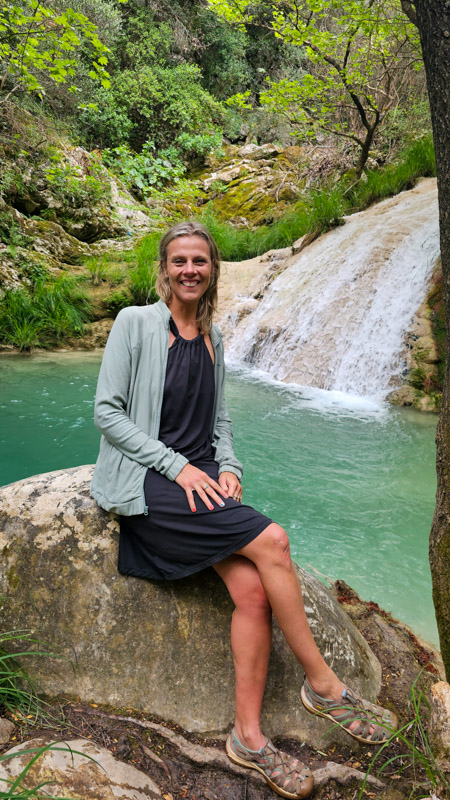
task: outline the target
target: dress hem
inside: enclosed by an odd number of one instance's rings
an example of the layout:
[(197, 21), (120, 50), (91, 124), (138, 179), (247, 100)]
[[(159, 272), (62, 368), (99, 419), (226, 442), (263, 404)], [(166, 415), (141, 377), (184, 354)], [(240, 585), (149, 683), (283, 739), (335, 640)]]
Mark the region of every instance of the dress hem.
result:
[(256, 533), (253, 531), (245, 536), (240, 542), (209, 558), (200, 564), (194, 565), (174, 575), (159, 575), (151, 574), (143, 570), (121, 569), (118, 565), (118, 572), (123, 575), (130, 576), (152, 580), (168, 581), (181, 579), (197, 573), (223, 560), (251, 542), (265, 530), (274, 521), (267, 517), (267, 523)]

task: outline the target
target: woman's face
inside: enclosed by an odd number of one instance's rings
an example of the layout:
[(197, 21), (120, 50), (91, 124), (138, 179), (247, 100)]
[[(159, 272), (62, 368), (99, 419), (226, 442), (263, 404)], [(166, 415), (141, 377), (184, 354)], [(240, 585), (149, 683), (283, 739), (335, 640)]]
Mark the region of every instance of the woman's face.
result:
[(201, 298), (209, 287), (212, 270), (212, 264), (209, 245), (202, 237), (196, 235), (179, 237), (171, 241), (167, 248), (167, 259), (165, 267), (165, 271), (168, 277), (172, 294), (169, 307), (179, 304), (184, 306), (189, 305), (197, 306)]

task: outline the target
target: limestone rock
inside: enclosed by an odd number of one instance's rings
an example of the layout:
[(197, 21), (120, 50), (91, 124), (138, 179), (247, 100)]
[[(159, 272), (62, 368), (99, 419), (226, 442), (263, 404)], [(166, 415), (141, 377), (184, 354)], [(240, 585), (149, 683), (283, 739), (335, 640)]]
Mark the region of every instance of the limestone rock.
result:
[(408, 385), (405, 385), (395, 390), (389, 394), (388, 398), (387, 398), (392, 405), (403, 406), (413, 406), (415, 398), (417, 392), (413, 387)]
[[(64, 659), (27, 658), (26, 668), (47, 693), (79, 696), (82, 700), (130, 707), (176, 722), (189, 731), (218, 733), (227, 730), (233, 718), (234, 679), (229, 633), (232, 604), (225, 587), (212, 569), (176, 582), (156, 582), (121, 576), (116, 572), (118, 520), (100, 509), (89, 496), (90, 465), (28, 478), (0, 489), (0, 604), (4, 629), (31, 629), (50, 652), (61, 654)], [(367, 644), (332, 595), (317, 579), (298, 567), (304, 591), (305, 606), (313, 633), (326, 660), (346, 682), (373, 701), (380, 688), (380, 666)], [(345, 734), (304, 710), (298, 697), (303, 673), (284, 641), (280, 631), (276, 628), (263, 714), (265, 728), (269, 734), (290, 735), (322, 747), (328, 741), (349, 739)]]
[[(154, 800), (162, 796), (160, 790), (149, 777), (131, 765), (121, 762), (114, 758), (110, 751), (86, 739), (76, 739), (68, 741), (55, 742), (37, 759), (21, 781), (21, 787), (28, 789), (45, 783), (45, 793), (50, 797), (61, 796), (78, 800)], [(40, 748), (50, 744), (45, 738), (38, 738), (21, 744), (7, 752), (16, 753), (16, 757), (8, 759), (0, 764), (0, 779), (16, 779), (27, 765), (34, 754), (21, 752), (33, 748)]]
[(0, 716), (0, 746), (3, 746), (10, 738), (15, 729), (15, 725), (9, 720)]
[(254, 160), (258, 160), (264, 158), (271, 158), (275, 157), (282, 152), (282, 148), (270, 143), (264, 144), (259, 146), (253, 143), (249, 143), (239, 148), (238, 153), (241, 158), (249, 158)]

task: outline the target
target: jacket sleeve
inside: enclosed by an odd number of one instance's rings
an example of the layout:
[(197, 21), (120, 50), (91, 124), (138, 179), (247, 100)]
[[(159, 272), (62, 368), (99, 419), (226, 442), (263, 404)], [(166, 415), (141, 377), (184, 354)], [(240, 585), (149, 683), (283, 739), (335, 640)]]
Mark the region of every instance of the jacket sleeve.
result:
[(166, 446), (160, 441), (149, 436), (131, 420), (127, 412), (130, 385), (132, 378), (132, 357), (130, 335), (130, 312), (126, 309), (117, 316), (107, 342), (99, 375), (95, 402), (94, 419), (96, 425), (106, 439), (118, 450), (128, 458), (150, 468), (154, 468), (173, 481), (188, 461), (185, 457)]
[[(232, 427), (225, 400), (224, 393), (225, 371), (223, 370), (218, 389), (218, 413), (213, 435), (212, 444), (215, 454), (215, 459), (219, 466), (219, 474), (223, 472), (233, 472), (241, 481), (243, 473), (243, 467), (241, 463), (235, 455), (233, 447), (233, 438)], [(221, 356), (223, 360), (223, 351)]]

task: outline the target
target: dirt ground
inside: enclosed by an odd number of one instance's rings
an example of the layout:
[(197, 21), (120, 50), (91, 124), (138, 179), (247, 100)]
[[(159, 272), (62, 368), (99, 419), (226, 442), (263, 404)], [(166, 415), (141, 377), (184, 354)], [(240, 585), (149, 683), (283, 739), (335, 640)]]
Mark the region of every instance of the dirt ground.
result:
[[(160, 788), (165, 800), (273, 800), (274, 794), (257, 773), (235, 767), (226, 758), (223, 739), (205, 739), (188, 733), (175, 725), (138, 714), (131, 709), (116, 709), (61, 700), (53, 704), (55, 722), (40, 729), (23, 725), (17, 728), (15, 739), (5, 746), (4, 750), (21, 741), (41, 735), (56, 740), (79, 737), (90, 739), (107, 748), (120, 760), (130, 763), (150, 776)], [(364, 603), (344, 582), (337, 582), (334, 587), (335, 594), (364, 636), (382, 664), (383, 684), (380, 699), (383, 704), (394, 709), (403, 725), (413, 717), (409, 702), (411, 687), (415, 681), (416, 698), (421, 691), (426, 697), (432, 684), (439, 679), (439, 661), (436, 653), (418, 641), (409, 629), (384, 612), (375, 603)], [(316, 787), (314, 797), (318, 800), (358, 800), (363, 778), (378, 748), (360, 746), (357, 751), (334, 746), (325, 751), (319, 751), (292, 739), (275, 739), (275, 744), (309, 764), (316, 775)], [(404, 742), (396, 740), (380, 754), (370, 773), (384, 784), (367, 783), (361, 797), (389, 800), (429, 797), (433, 792), (424, 772), (404, 756), (408, 749)], [(423, 721), (426, 730), (428, 709), (423, 704)], [(380, 775), (377, 770), (389, 760), (388, 764)]]

